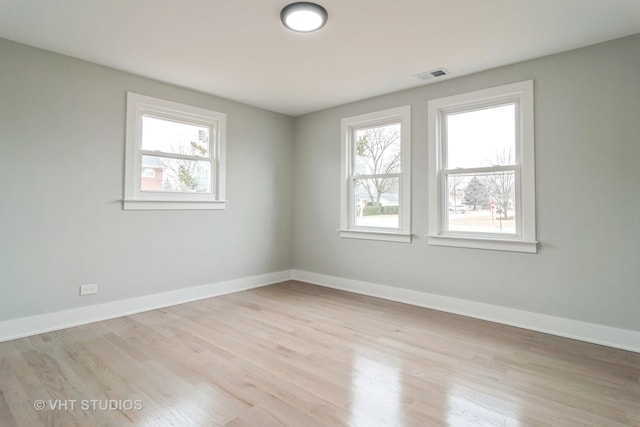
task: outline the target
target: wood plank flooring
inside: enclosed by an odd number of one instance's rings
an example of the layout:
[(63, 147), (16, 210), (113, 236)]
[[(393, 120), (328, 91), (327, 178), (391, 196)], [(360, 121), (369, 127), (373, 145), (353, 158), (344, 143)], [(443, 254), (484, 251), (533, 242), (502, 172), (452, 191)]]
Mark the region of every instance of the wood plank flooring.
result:
[[(17, 340), (0, 343), (0, 427), (13, 426), (303, 426), (599, 426), (640, 425), (640, 354), (629, 352), (291, 281), (276, 285)], [(33, 408), (38, 399), (44, 402), (44, 410)]]

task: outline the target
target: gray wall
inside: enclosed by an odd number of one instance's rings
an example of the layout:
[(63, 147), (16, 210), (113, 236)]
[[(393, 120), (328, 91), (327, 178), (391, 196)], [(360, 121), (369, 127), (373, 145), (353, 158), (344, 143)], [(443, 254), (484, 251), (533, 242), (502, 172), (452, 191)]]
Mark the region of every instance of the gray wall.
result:
[[(53, 311), (282, 270), (291, 268), (293, 118), (162, 83), (0, 39), (0, 320)], [(125, 101), (126, 90), (228, 113), (227, 198), (231, 201), (225, 211), (122, 211), (121, 200), (123, 196)], [(99, 294), (80, 298), (78, 286), (87, 283), (99, 283)]]
[[(443, 295), (640, 331), (640, 118), (640, 35), (631, 37), (346, 105), (300, 117), (295, 121), (294, 190), (294, 268)], [(538, 239), (541, 243), (538, 254), (528, 254), (428, 246), (424, 237), (427, 232), (427, 103), (429, 99), (521, 81), (533, 78), (535, 85), (536, 186)], [(412, 228), (415, 238), (412, 244), (393, 243), (339, 238), (340, 118), (407, 104), (412, 104), (412, 203)]]
[[(10, 42), (0, 41), (0, 320), (36, 314), (293, 268), (350, 278), (636, 330), (640, 330), (640, 110), (640, 35), (346, 105), (293, 119), (281, 115)], [(535, 79), (537, 220), (540, 249), (538, 255), (428, 246), (423, 237), (427, 230), (427, 100), (434, 98), (528, 79)], [(122, 211), (123, 188), (125, 91), (131, 91), (228, 113), (227, 195), (230, 202), (226, 211)], [(412, 104), (413, 158), (413, 244), (339, 239), (340, 118), (406, 104)], [(78, 285), (96, 282), (100, 285), (99, 295), (78, 298)]]

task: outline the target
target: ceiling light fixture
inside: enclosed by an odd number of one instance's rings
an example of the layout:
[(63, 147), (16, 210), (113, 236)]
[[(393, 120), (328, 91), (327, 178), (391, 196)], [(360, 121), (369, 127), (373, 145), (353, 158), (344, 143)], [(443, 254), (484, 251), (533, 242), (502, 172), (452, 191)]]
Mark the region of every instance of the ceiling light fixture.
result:
[(315, 31), (323, 27), (327, 20), (328, 14), (325, 8), (317, 4), (308, 2), (296, 2), (288, 5), (283, 8), (280, 15), (282, 22), (288, 29), (299, 32), (310, 32)]

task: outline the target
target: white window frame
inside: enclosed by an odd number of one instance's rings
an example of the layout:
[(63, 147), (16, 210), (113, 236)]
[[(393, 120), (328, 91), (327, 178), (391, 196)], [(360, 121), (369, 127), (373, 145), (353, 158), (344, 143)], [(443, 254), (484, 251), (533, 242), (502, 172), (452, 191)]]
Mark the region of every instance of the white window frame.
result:
[[(123, 206), (125, 210), (193, 210), (210, 209), (217, 210), (226, 208), (225, 191), (226, 153), (226, 114), (139, 94), (128, 92), (127, 97), (125, 172), (125, 186)], [(211, 168), (210, 193), (202, 193), (147, 191), (141, 191), (142, 155), (150, 155), (171, 158), (183, 158), (188, 160), (209, 160)], [(208, 127), (210, 131), (209, 158), (201, 158), (196, 156), (192, 159), (188, 156), (144, 150), (142, 148), (142, 116), (147, 116), (201, 126)]]
[[(398, 107), (345, 118), (341, 122), (342, 145), (341, 154), (341, 210), (339, 236), (345, 238), (351, 238), (409, 243), (411, 242), (411, 134), (411, 105)], [(355, 132), (360, 129), (385, 125), (399, 123), (400, 127), (401, 172), (392, 174), (399, 177), (399, 204), (398, 208), (399, 222), (399, 229), (380, 227), (355, 226), (355, 204), (353, 196), (355, 177), (353, 173)], [(369, 177), (361, 174), (358, 178)]]
[[(429, 203), (429, 220), (427, 240), (430, 245), (536, 253), (537, 251), (535, 209), (534, 120), (533, 87), (533, 80), (516, 83), (432, 100), (428, 102)], [(513, 170), (515, 175), (516, 219), (516, 234), (504, 236), (490, 233), (445, 231), (445, 226), (448, 191), (445, 189), (447, 173), (490, 172), (496, 170)], [(445, 115), (457, 112), (469, 111), (503, 105), (507, 103), (516, 103), (516, 164), (512, 167), (494, 167), (452, 170), (448, 171), (444, 169), (446, 151), (445, 147), (446, 141), (443, 122)]]

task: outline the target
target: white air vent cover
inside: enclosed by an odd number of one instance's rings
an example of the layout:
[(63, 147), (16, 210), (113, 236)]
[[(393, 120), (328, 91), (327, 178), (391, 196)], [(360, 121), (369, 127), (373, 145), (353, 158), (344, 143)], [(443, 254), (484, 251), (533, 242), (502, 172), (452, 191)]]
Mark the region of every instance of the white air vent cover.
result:
[(427, 80), (444, 76), (449, 74), (447, 71), (442, 68), (437, 68), (439, 69), (436, 69), (425, 72), (415, 75), (415, 77), (421, 80)]

